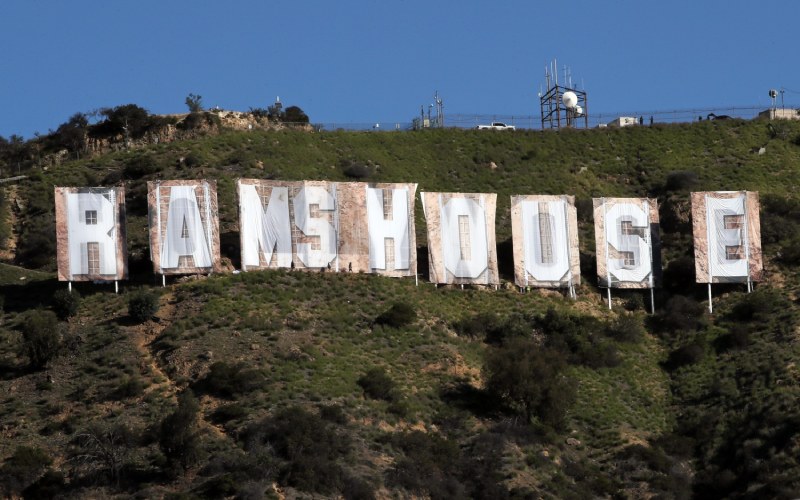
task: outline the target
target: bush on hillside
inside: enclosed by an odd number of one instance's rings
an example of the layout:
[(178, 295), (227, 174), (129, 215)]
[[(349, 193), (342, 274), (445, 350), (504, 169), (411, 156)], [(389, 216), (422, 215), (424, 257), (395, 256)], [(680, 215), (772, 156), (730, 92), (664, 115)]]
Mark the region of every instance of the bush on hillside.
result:
[(77, 314), (80, 303), (80, 295), (76, 290), (70, 291), (62, 288), (56, 291), (53, 295), (53, 309), (59, 319), (64, 320)]
[(159, 447), (171, 465), (185, 469), (199, 462), (203, 454), (201, 449), (198, 429), (199, 403), (190, 390), (186, 390), (179, 395), (177, 409), (162, 420), (159, 429)]
[(55, 222), (53, 217), (47, 213), (43, 215), (31, 217), (23, 227), (17, 246), (17, 261), (29, 268), (42, 268), (52, 264), (55, 259), (56, 250), (55, 233)]
[(273, 451), (282, 461), (279, 473), (280, 484), (294, 487), (304, 491), (311, 491), (329, 495), (337, 491), (341, 492), (345, 487), (346, 475), (339, 462), (348, 459), (351, 448), (351, 440), (349, 435), (339, 431), (335, 426), (302, 407), (293, 406), (278, 411), (276, 414), (248, 427), (243, 434), (245, 448), (248, 453), (258, 452), (263, 446), (270, 445)]
[(547, 425), (557, 428), (563, 427), (566, 411), (573, 401), (575, 394), (574, 382), (562, 373), (567, 364), (564, 356), (558, 351), (544, 347), (529, 339), (512, 339), (501, 346), (487, 350), (484, 369), (487, 391), (501, 400), (524, 416), (529, 423), (534, 418)]
[(22, 445), (16, 447), (14, 452), (4, 463), (0, 469), (0, 485), (3, 496), (9, 498), (20, 495), (21, 492), (38, 478), (53, 461), (44, 450), (37, 448)]
[(671, 352), (664, 366), (670, 371), (675, 370), (681, 367), (695, 364), (700, 362), (705, 358), (707, 347), (706, 343), (703, 339), (697, 338)]
[(387, 310), (375, 318), (375, 324), (395, 328), (401, 328), (414, 322), (417, 318), (417, 314), (413, 307), (409, 304), (404, 302), (396, 302)]
[(394, 381), (382, 367), (374, 367), (369, 370), (359, 378), (357, 382), (367, 396), (373, 399), (378, 399), (388, 401), (395, 401), (398, 397), (398, 390)]
[(691, 171), (674, 171), (667, 174), (665, 185), (666, 192), (682, 192), (692, 190), (698, 183), (698, 177), (696, 173)]
[(23, 339), (22, 348), (23, 352), (29, 359), (31, 367), (38, 369), (44, 367), (59, 353), (61, 346), (61, 335), (58, 320), (54, 312), (43, 310), (31, 310), (21, 316), (21, 328)]
[(159, 296), (154, 292), (143, 290), (139, 290), (131, 294), (128, 299), (128, 312), (130, 317), (137, 323), (142, 323), (151, 319), (158, 310)]
[(254, 391), (263, 387), (265, 382), (265, 376), (260, 370), (253, 368), (249, 368), (243, 363), (232, 364), (225, 362), (215, 362), (211, 366), (208, 374), (196, 384), (195, 388), (221, 397), (231, 399), (239, 395), (246, 394)]
[(704, 314), (706, 309), (702, 304), (688, 297), (680, 295), (674, 295), (668, 299), (662, 311), (659, 312), (655, 319), (655, 323), (663, 331), (673, 334), (696, 331), (705, 325), (705, 320)]
[(607, 335), (619, 341), (633, 343), (641, 341), (644, 337), (646, 333), (641, 317), (633, 314), (621, 314), (617, 319), (609, 323), (607, 327)]

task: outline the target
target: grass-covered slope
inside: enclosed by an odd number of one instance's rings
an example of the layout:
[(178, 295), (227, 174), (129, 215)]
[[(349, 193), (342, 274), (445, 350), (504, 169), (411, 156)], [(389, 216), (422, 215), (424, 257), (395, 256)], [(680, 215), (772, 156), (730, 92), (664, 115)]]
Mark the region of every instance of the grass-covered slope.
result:
[[(364, 498), (412, 495), (437, 498), (586, 497), (792, 497), (800, 488), (797, 346), (796, 268), (800, 238), (800, 203), (794, 188), (800, 171), (799, 125), (736, 121), (588, 131), (494, 133), (483, 131), (435, 130), (407, 133), (235, 132), (70, 162), (38, 172), (16, 190), (17, 262), (28, 268), (0, 266), (4, 302), (0, 332), (0, 491), (7, 495), (122, 496), (258, 497), (312, 495)], [(238, 241), (234, 187), (236, 177), (419, 182), (422, 191), (498, 192), (498, 238), (503, 278), (511, 280), (508, 199), (511, 194), (576, 194), (578, 201), (584, 281), (574, 302), (556, 292), (438, 288), (428, 283), (348, 273), (256, 272), (177, 280), (164, 289), (155, 286), (147, 258), (145, 187), (146, 180), (201, 177), (218, 180), (224, 256), (237, 264)], [(52, 186), (112, 184), (123, 181), (127, 190), (132, 279), (117, 296), (109, 286), (80, 284), (78, 301), (53, 279)], [(749, 296), (739, 286), (715, 287), (715, 315), (706, 314), (704, 287), (694, 284), (688, 204), (689, 190), (759, 190), (767, 279)], [(642, 293), (615, 293), (615, 311), (608, 312), (594, 283), (591, 196), (657, 196), (661, 205), (665, 274), (655, 317), (646, 314)], [(137, 321), (130, 303), (152, 294), (155, 308)], [(418, 209), (418, 244), (425, 246), (424, 222)]]

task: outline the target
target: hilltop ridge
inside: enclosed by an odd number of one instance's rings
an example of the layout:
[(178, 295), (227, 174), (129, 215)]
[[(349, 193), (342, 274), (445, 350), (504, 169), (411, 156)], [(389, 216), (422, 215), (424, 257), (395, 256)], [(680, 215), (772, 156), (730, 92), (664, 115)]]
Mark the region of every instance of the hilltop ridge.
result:
[[(289, 497), (574, 498), (599, 497), (790, 497), (800, 492), (798, 392), (797, 300), (800, 229), (800, 123), (735, 120), (619, 129), (501, 132), (447, 129), (410, 132), (311, 132), (292, 130), (199, 130), (193, 138), (65, 161), (39, 169), (33, 161), (13, 193), (5, 187), (0, 220), (15, 223), (14, 266), (0, 265), (3, 305), (0, 326), (0, 462), (0, 490), (7, 495), (55, 493), (68, 497), (105, 496)], [(207, 178), (218, 180), (222, 256), (238, 269), (236, 177), (290, 180), (347, 180), (418, 183), (420, 191), (497, 192), (497, 235), (501, 278), (511, 280), (509, 198), (513, 194), (573, 194), (577, 200), (583, 281), (576, 302), (555, 291), (456, 289), (353, 273), (269, 271), (180, 278), (163, 289), (154, 282), (147, 240), (146, 180)], [(118, 185), (126, 186), (131, 277), (118, 296), (107, 285), (77, 284), (80, 299), (66, 297), (54, 276), (53, 186)], [(704, 190), (759, 191), (766, 278), (751, 295), (736, 285), (714, 286), (714, 315), (706, 314), (705, 288), (694, 283), (688, 192)], [(648, 196), (659, 199), (665, 280), (657, 295), (657, 315), (648, 316), (641, 292), (615, 292), (615, 309), (609, 312), (595, 283), (591, 197)], [(30, 350), (32, 317), (53, 317), (43, 330), (58, 332), (55, 356), (37, 367)], [(416, 224), (419, 256), (426, 245), (424, 218), (417, 203)]]

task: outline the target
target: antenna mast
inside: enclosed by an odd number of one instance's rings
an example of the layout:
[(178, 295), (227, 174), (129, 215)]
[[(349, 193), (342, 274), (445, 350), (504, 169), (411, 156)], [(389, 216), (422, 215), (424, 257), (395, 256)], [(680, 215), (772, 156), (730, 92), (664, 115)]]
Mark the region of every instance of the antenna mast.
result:
[(545, 66), (545, 73), (546, 89), (543, 93), (539, 91), (542, 128), (580, 127), (588, 128), (588, 103), (585, 89), (580, 90), (574, 87), (571, 69), (564, 64), (563, 71), (563, 77), (564, 85), (560, 85), (558, 76), (559, 70), (557, 59), (554, 58), (550, 64)]

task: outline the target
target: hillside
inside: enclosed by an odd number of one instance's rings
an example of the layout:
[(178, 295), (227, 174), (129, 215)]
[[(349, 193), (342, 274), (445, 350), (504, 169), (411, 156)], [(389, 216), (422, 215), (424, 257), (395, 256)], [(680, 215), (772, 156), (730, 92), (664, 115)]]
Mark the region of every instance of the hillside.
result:
[[(27, 169), (28, 179), (0, 197), (0, 246), (14, 258), (0, 266), (2, 309), (0, 331), (0, 490), (6, 495), (85, 497), (279, 497), (584, 498), (793, 497), (800, 494), (800, 431), (797, 306), (800, 223), (800, 124), (733, 120), (619, 129), (502, 132), (446, 129), (396, 133), (311, 132), (292, 130), (227, 131)], [(577, 199), (583, 281), (574, 302), (558, 292), (446, 288), (427, 283), (424, 263), (420, 282), (358, 274), (272, 271), (170, 279), (166, 288), (158, 287), (149, 262), (145, 195), (147, 179), (217, 179), (223, 260), (240, 268), (235, 182), (238, 177), (289, 180), (349, 180), (419, 183), (419, 191), (497, 192), (497, 238), (501, 278), (512, 280), (509, 198), (512, 194), (575, 194)], [(126, 187), (131, 278), (116, 296), (109, 285), (77, 284), (78, 301), (55, 278), (53, 186), (117, 185)], [(750, 295), (739, 285), (714, 286), (714, 315), (707, 314), (705, 286), (695, 284), (688, 203), (690, 190), (746, 190), (760, 191), (766, 280)], [(600, 196), (649, 196), (659, 198), (664, 272), (654, 316), (647, 315), (643, 293), (614, 291), (615, 309), (609, 312), (596, 285), (591, 198)], [(426, 255), (425, 222), (418, 202), (416, 217), (418, 256)]]

